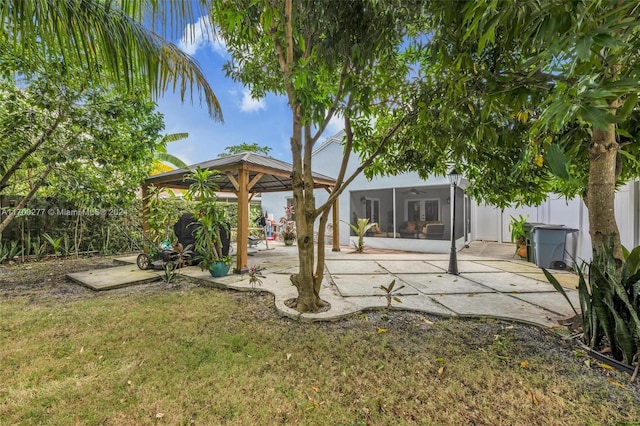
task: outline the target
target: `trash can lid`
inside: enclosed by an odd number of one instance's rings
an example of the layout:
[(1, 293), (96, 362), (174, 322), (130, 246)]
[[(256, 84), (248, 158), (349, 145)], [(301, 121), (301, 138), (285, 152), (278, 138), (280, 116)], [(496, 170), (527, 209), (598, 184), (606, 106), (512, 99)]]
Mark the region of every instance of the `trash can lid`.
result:
[(533, 227), (534, 231), (537, 229), (552, 230), (560, 230), (564, 231), (568, 233), (578, 232), (579, 230), (580, 229), (572, 228), (568, 228), (563, 225), (544, 224), (540, 224)]
[(536, 224), (534, 227), (534, 229), (566, 229), (564, 225), (546, 224)]

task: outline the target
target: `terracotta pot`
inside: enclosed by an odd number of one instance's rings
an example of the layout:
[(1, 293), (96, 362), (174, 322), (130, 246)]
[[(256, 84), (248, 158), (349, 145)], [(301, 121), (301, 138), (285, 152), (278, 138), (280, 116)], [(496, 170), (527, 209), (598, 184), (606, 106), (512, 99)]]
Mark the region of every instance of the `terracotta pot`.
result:
[(522, 258), (525, 259), (527, 258), (527, 249), (526, 244), (519, 244), (517, 247), (516, 253)]

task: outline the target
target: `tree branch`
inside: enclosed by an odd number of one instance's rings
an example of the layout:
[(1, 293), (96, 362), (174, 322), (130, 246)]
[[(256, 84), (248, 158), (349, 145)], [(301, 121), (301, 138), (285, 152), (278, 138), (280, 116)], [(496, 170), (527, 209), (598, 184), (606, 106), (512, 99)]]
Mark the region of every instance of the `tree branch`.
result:
[(58, 109), (58, 114), (52, 125), (40, 136), (36, 142), (21, 155), (0, 179), (0, 193), (6, 187), (8, 186), (8, 181), (17, 171), (26, 160), (50, 137), (60, 124), (64, 116), (61, 110), (61, 105)]
[(322, 133), (323, 133), (336, 111), (344, 89), (344, 83), (347, 76), (348, 62), (346, 60), (341, 71), (337, 92), (332, 105), (325, 117), (325, 119), (314, 136), (313, 137), (313, 144), (315, 144)]
[(49, 174), (53, 169), (53, 165), (49, 165), (42, 175), (41, 175), (40, 179), (26, 195), (22, 199), (14, 209), (0, 224), (0, 235), (19, 213), (19, 212), (31, 199), (40, 187), (45, 183), (46, 179)]
[[(405, 116), (401, 119), (389, 130), (373, 153), (348, 177), (340, 187), (336, 186), (325, 203), (315, 210), (314, 215), (315, 217), (324, 210), (329, 208), (336, 199), (353, 180), (380, 155), (389, 143), (391, 138), (408, 118), (415, 116), (418, 112), (413, 112), (410, 114)], [(350, 152), (345, 152), (345, 156), (349, 156)]]

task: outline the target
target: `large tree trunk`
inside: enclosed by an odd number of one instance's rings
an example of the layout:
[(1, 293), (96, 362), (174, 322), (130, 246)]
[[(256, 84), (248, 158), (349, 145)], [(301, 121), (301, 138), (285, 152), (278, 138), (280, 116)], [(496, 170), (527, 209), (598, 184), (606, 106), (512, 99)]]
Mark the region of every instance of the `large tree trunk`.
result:
[(616, 141), (615, 124), (610, 124), (608, 130), (593, 129), (591, 144), (589, 149), (590, 159), (589, 177), (587, 195), (587, 202), (593, 255), (594, 259), (597, 253), (601, 253), (604, 248), (609, 246), (613, 240), (614, 256), (619, 268), (623, 265), (623, 258), (620, 237), (614, 213), (614, 204), (616, 176), (616, 162), (619, 146)]
[(291, 276), (292, 283), (296, 286), (298, 293), (296, 308), (299, 312), (315, 312), (326, 304), (319, 298), (319, 287), (316, 292), (314, 272), (314, 263), (315, 257), (313, 237), (315, 214), (315, 201), (311, 168), (310, 125), (305, 126), (304, 144), (303, 144), (301, 111), (300, 107), (294, 109), (292, 146), (293, 162), (293, 182), (294, 204), (296, 223), (296, 228), (299, 262), (299, 273)]

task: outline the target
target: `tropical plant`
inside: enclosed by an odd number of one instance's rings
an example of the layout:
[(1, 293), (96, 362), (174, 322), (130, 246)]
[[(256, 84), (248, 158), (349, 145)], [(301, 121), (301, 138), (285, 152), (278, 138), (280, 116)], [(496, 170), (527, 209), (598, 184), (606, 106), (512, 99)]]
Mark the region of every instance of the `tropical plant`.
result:
[(43, 237), (50, 246), (53, 251), (54, 256), (60, 256), (61, 252), (60, 250), (62, 242), (63, 242), (63, 237), (59, 237), (54, 239), (52, 236), (47, 233), (43, 233), (42, 235)]
[(217, 186), (213, 179), (219, 171), (197, 168), (185, 175), (185, 180), (193, 181), (185, 194), (186, 198), (194, 203), (194, 216), (197, 221), (194, 233), (195, 241), (195, 250), (201, 261), (201, 269), (206, 270), (213, 262), (222, 262), (229, 266), (233, 259), (224, 253), (223, 238), (230, 234), (230, 230), (224, 209), (218, 205), (215, 190)]
[(33, 249), (33, 254), (36, 260), (38, 261), (42, 259), (46, 254), (47, 248), (47, 243), (46, 241), (42, 242), (40, 237), (39, 235), (33, 239), (30, 243)]
[[(3, 24), (3, 29), (0, 33), (0, 44), (4, 52), (10, 46), (14, 55), (9, 62), (19, 74), (37, 69), (51, 57), (60, 58), (66, 65), (77, 65), (76, 77), (86, 77), (106, 85), (115, 84), (125, 87), (132, 88), (144, 85), (146, 93), (157, 97), (168, 89), (178, 90), (183, 101), (186, 93), (193, 96), (193, 87), (199, 88), (200, 96), (205, 100), (211, 118), (222, 120), (220, 105), (197, 62), (175, 45), (164, 40), (159, 34), (170, 28), (173, 38), (200, 15), (206, 15), (208, 11), (205, 2), (160, 2), (151, 0), (118, 2), (95, 0), (43, 0), (37, 1), (5, 0), (0, 3), (0, 20)], [(187, 31), (184, 35), (187, 42), (195, 38), (195, 31)], [(148, 29), (143, 23), (162, 23)]]
[[(166, 134), (157, 142), (156, 146), (153, 171), (151, 175), (169, 171), (164, 168), (170, 169), (177, 168), (187, 169), (188, 165), (179, 158), (167, 152), (167, 144), (188, 138), (190, 133), (183, 132), (183, 133)], [(167, 162), (171, 166), (165, 166)]]
[(578, 290), (580, 303), (580, 313), (572, 304), (565, 291), (556, 278), (545, 269), (543, 271), (548, 280), (568, 301), (581, 323), (583, 342), (592, 349), (599, 350), (605, 345), (609, 348), (613, 358), (631, 365), (639, 355), (640, 345), (640, 245), (630, 252), (623, 250), (626, 260), (621, 270), (617, 267), (614, 252), (614, 241), (610, 245), (598, 251), (596, 256), (588, 266), (589, 275), (585, 276), (586, 264), (576, 268), (579, 278)]
[(253, 265), (249, 270), (248, 275), (249, 273), (249, 282), (251, 286), (253, 291), (255, 291), (255, 285), (262, 286), (263, 283), (262, 278), (266, 278), (265, 276), (260, 273), (261, 268), (257, 265)]
[(222, 262), (229, 266), (232, 261), (231, 256), (224, 254), (222, 236), (229, 232), (229, 228), (223, 211), (213, 204), (210, 207), (200, 210), (201, 215), (199, 218), (194, 233), (195, 241), (195, 250), (201, 262), (200, 265), (203, 270), (208, 269), (212, 263)]
[(509, 224), (509, 229), (511, 233), (511, 242), (520, 245), (525, 243), (526, 239), (526, 233), (524, 227), (528, 220), (528, 216), (519, 215), (518, 217), (511, 216), (511, 220)]
[(61, 247), (63, 256), (67, 256), (71, 253), (72, 249), (70, 245), (70, 239), (69, 234), (65, 233), (62, 238), (62, 243)]
[(194, 258), (196, 254), (194, 250), (194, 246), (190, 244), (183, 246), (182, 243), (178, 243), (174, 248), (176, 252), (177, 258), (176, 262), (179, 269), (185, 266)]
[(22, 249), (18, 245), (18, 241), (13, 240), (5, 244), (0, 242), (0, 264), (8, 260), (12, 260), (16, 257), (22, 255)]
[(528, 216), (519, 215), (518, 218), (511, 216), (511, 220), (509, 225), (509, 229), (511, 233), (511, 241), (516, 244), (515, 253), (517, 254), (522, 258), (527, 258), (527, 248), (526, 241), (527, 233), (525, 230), (525, 226), (528, 220)]
[(404, 286), (404, 285), (398, 286), (400, 287), (395, 287), (396, 282), (395, 278), (388, 286), (380, 285), (380, 289), (384, 290), (386, 301), (387, 301), (387, 305), (386, 309), (389, 310), (392, 305), (392, 301), (399, 303), (403, 303), (397, 295)]
[(358, 237), (358, 241), (352, 243), (357, 253), (363, 253), (365, 245), (364, 242), (364, 237), (369, 230), (378, 227), (378, 223), (369, 223), (369, 218), (358, 218), (355, 225), (347, 222), (342, 221), (348, 224)]
[(165, 284), (170, 284), (173, 279), (175, 278), (178, 273), (178, 267), (172, 262), (167, 262), (164, 266), (163, 270), (163, 274), (161, 276), (162, 279)]
[(285, 241), (294, 241), (296, 238), (296, 233), (295, 222), (291, 220), (287, 220), (284, 216), (280, 220), (280, 224), (278, 233), (280, 238)]

